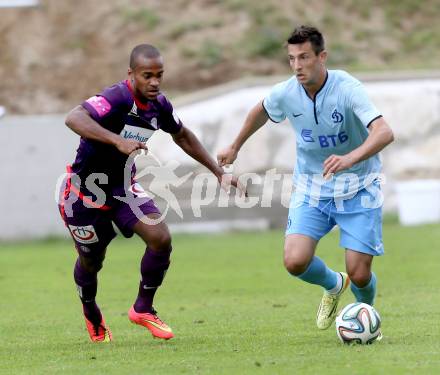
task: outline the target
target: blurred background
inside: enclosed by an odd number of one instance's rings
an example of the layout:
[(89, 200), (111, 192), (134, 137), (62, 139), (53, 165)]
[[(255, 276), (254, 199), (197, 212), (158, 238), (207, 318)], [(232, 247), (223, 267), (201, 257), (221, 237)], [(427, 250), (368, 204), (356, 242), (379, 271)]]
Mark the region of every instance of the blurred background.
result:
[[(74, 157), (79, 137), (64, 126), (64, 117), (70, 109), (113, 83), (125, 78), (130, 50), (139, 43), (155, 44), (161, 51), (165, 60), (164, 93), (170, 97), (182, 121), (195, 132), (213, 156), (235, 137), (249, 109), (266, 95), (273, 84), (288, 78), (291, 73), (283, 44), (294, 27), (311, 23), (323, 32), (329, 54), (328, 69), (345, 69), (364, 82), (373, 101), (395, 131), (396, 140), (382, 155), (387, 180), (384, 186), (386, 213), (398, 214), (403, 225), (440, 221), (440, 2), (436, 0), (363, 1), (273, 0), (258, 2), (247, 0), (98, 1), (72, 0), (24, 0), (20, 1), (0, 0), (0, 159), (1, 167), (0, 196), (0, 240), (67, 235), (58, 213), (55, 198), (56, 181)], [(193, 186), (191, 181), (174, 190), (183, 209), (183, 219), (171, 212), (166, 220), (177, 231), (212, 231), (232, 229), (261, 229), (285, 226), (287, 210), (281, 203), (283, 191), (276, 183), (271, 208), (240, 209), (236, 207), (218, 208), (217, 200), (202, 209), (202, 218), (195, 218), (189, 203)], [(294, 166), (295, 148), (294, 133), (288, 123), (267, 125), (245, 145), (234, 168), (236, 173), (255, 172), (263, 175), (274, 167), (279, 173), (290, 174)], [(175, 174), (182, 176), (189, 172), (207, 172), (182, 153), (167, 134), (158, 132), (149, 142), (149, 148), (163, 163), (174, 158), (180, 165)], [(262, 186), (250, 186), (252, 196), (261, 196)]]

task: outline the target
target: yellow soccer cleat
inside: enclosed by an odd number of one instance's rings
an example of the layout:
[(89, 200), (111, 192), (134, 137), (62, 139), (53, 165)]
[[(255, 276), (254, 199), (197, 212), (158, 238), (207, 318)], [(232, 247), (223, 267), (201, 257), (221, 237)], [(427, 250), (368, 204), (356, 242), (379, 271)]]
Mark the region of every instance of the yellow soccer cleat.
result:
[(336, 294), (331, 294), (326, 291), (325, 290), (319, 306), (317, 314), (316, 322), (318, 329), (324, 330), (328, 328), (332, 324), (335, 319), (337, 311), (338, 304), (341, 296), (350, 284), (350, 280), (347, 274), (343, 272), (339, 272), (342, 277), (342, 286), (340, 291)]

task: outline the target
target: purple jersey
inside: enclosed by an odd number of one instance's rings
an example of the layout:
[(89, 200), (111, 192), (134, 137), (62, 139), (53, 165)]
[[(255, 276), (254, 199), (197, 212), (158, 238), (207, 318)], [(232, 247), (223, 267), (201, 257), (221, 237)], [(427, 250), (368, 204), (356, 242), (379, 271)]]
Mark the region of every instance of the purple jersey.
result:
[[(176, 133), (181, 129), (182, 125), (178, 117), (174, 115), (172, 105), (162, 93), (156, 99), (142, 103), (135, 98), (129, 81), (125, 80), (103, 90), (103, 92), (86, 100), (82, 105), (90, 114), (93, 119), (105, 128), (127, 139), (133, 139), (145, 143), (158, 128), (169, 133)], [(92, 173), (103, 173), (108, 176), (108, 184), (100, 187), (106, 191), (110, 191), (119, 186), (123, 186), (124, 180), (124, 168), (128, 157), (120, 152), (113, 146), (89, 139), (81, 138), (75, 161), (71, 171), (80, 177), (83, 185), (86, 178)]]

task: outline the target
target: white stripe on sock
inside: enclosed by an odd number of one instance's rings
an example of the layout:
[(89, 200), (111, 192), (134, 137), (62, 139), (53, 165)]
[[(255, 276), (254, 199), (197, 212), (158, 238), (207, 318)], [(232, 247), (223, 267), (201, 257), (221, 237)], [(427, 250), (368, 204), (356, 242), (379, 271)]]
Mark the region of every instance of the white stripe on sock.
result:
[(343, 286), (343, 281), (342, 276), (338, 271), (337, 276), (337, 282), (334, 288), (326, 291), (330, 294), (338, 294), (341, 290)]

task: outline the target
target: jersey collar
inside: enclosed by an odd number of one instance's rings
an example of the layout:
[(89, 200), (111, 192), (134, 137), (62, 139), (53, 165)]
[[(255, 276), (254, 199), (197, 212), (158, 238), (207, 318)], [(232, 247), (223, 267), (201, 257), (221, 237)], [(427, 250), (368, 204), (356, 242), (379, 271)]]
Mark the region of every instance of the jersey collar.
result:
[(125, 83), (127, 86), (134, 99), (136, 106), (142, 110), (147, 110), (149, 109), (149, 105), (148, 103), (144, 103), (137, 99), (133, 89), (129, 80), (125, 80)]
[(328, 80), (328, 75), (329, 77), (328, 70), (326, 70), (326, 76), (324, 81), (321, 86), (317, 91), (315, 94), (314, 99), (311, 97), (305, 88), (301, 83), (301, 85), (304, 90), (304, 91), (309, 98), (313, 101), (315, 101), (318, 94), (318, 93), (322, 91), (322, 90), (325, 86)]

